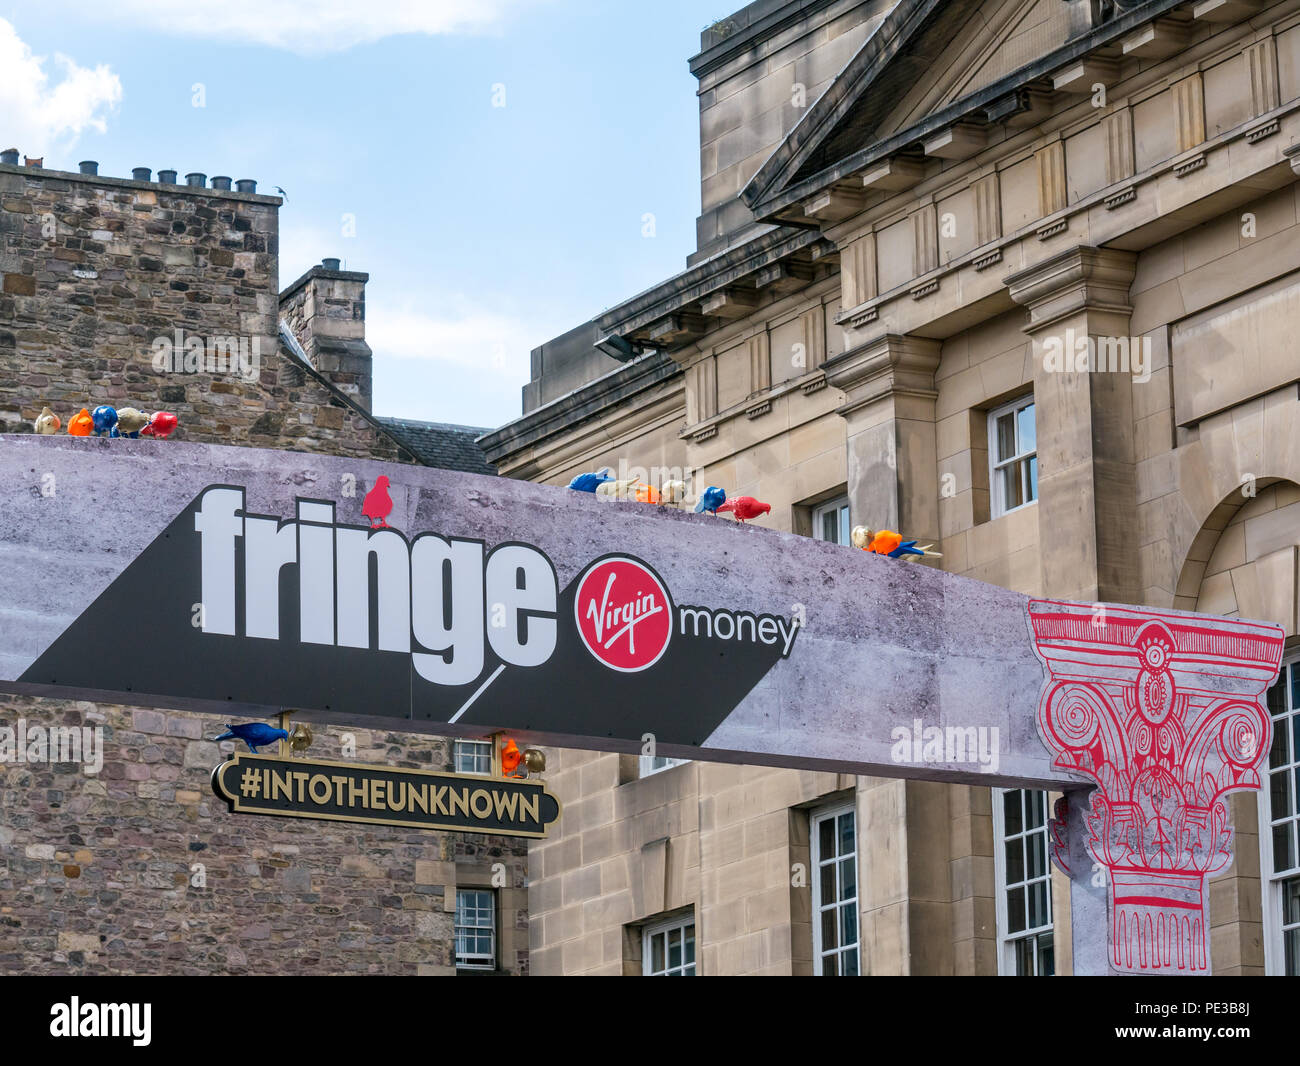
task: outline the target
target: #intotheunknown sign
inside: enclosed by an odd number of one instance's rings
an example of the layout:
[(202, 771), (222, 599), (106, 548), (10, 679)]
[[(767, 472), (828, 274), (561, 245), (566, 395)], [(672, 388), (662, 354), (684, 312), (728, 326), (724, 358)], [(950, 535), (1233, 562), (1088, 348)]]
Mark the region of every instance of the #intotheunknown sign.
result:
[(338, 762), (307, 761), (295, 758), (237, 753), (212, 771), (213, 790), (236, 812), (527, 837), (542, 837), (561, 812), (559, 802), (541, 783)]

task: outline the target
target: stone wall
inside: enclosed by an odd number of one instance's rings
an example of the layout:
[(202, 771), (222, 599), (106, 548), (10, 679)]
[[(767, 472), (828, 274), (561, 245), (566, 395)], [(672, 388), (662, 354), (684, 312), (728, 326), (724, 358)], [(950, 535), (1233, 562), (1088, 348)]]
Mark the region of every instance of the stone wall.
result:
[[(497, 888), (500, 968), (509, 973), (527, 973), (526, 845), (507, 838), (231, 814), (210, 790), (209, 774), (232, 744), (211, 742), (227, 723), (209, 716), (30, 698), (0, 697), (0, 726), (100, 725), (106, 743), (103, 769), (88, 777), (79, 765), (0, 764), (0, 971), (11, 973), (452, 973), (452, 914), (457, 884)], [(25, 432), (45, 404), (66, 423), (79, 409), (103, 403), (177, 413), (179, 439), (413, 461), (341, 388), (368, 399), (371, 382), (329, 382), (278, 344), (278, 199), (0, 166), (0, 432)], [(153, 342), (178, 330), (204, 338), (233, 336), (259, 357), (256, 372), (155, 370)], [(355, 730), (357, 761), (440, 770), (451, 769), (450, 740)], [(339, 758), (340, 729), (319, 729), (310, 757)]]
[[(181, 422), (176, 438), (405, 460), (394, 441), (279, 346), (278, 198), (0, 166), (0, 426), (6, 432), (26, 432), (43, 405), (49, 405), (65, 424), (79, 410), (103, 403), (174, 412)], [(154, 366), (155, 341), (176, 340), (179, 329), (183, 340), (202, 338), (205, 358), (160, 371)], [(214, 369), (206, 349), (213, 338), (234, 338), (252, 369)]]

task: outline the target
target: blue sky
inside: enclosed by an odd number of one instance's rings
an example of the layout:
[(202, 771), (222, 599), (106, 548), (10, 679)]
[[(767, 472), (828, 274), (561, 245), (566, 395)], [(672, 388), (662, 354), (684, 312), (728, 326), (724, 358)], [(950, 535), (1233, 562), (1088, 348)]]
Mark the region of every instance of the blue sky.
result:
[[(494, 426), (517, 416), (531, 348), (685, 267), (699, 207), (696, 81), (686, 68), (704, 26), (731, 11), (692, 0), (658, 0), (654, 5), (600, 0), (231, 0), (216, 5), (130, 0), (101, 4), (0, 0), (0, 139), (63, 170), (96, 158), (102, 175), (127, 176), (134, 165), (255, 178), (265, 193), (280, 185), (289, 196), (281, 211), (281, 287), (326, 255), (369, 273), (367, 333), (375, 354), (375, 411), (380, 414)], [(654, 237), (642, 236), (645, 214), (654, 214)], [(355, 216), (355, 236), (344, 236), (345, 215)], [(204, 107), (193, 106), (201, 83)]]

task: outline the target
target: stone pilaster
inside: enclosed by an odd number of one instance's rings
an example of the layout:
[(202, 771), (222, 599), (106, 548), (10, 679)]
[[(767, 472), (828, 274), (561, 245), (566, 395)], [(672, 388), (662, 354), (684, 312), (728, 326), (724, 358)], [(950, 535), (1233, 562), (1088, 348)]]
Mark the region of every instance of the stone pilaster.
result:
[(1129, 252), (1078, 246), (1004, 279), (1014, 300), (1029, 309), (1026, 331), (1033, 339), (1038, 468), (1039, 537), (1044, 595), (1084, 601), (1141, 602), (1138, 560), (1132, 390), (1133, 384), (1133, 348), (1142, 341), (1129, 338), (1130, 292), (1136, 257)]
[(937, 448), (935, 430), (935, 371), (939, 365), (940, 345), (936, 340), (886, 333), (827, 361), (824, 367), (828, 383), (846, 393), (846, 402), (837, 410), (846, 420), (848, 488), (853, 523), (893, 529), (907, 536), (930, 540), (938, 540)]

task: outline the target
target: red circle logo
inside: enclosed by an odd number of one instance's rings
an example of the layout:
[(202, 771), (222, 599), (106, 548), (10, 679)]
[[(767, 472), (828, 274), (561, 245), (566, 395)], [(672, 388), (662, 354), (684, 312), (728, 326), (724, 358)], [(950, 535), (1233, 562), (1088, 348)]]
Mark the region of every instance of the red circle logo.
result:
[(648, 668), (661, 658), (669, 643), (672, 630), (672, 605), (666, 589), (656, 574), (640, 561), (627, 557), (610, 557), (593, 563), (579, 580), (575, 600), (575, 613), (578, 630), (584, 643), (593, 656), (609, 668), (623, 672), (637, 672)]

